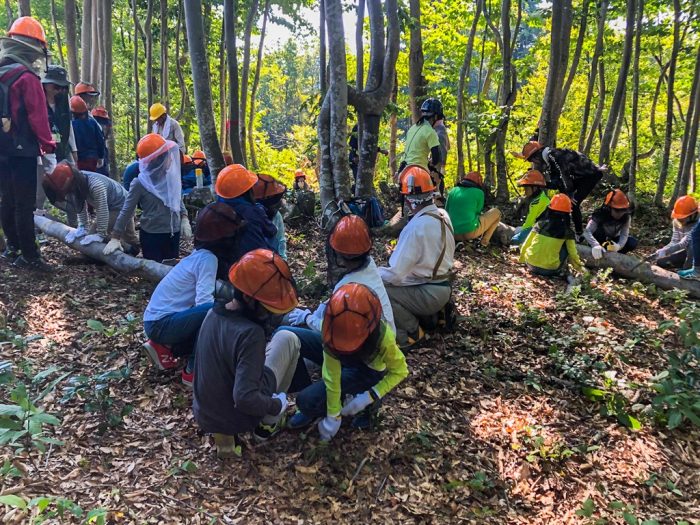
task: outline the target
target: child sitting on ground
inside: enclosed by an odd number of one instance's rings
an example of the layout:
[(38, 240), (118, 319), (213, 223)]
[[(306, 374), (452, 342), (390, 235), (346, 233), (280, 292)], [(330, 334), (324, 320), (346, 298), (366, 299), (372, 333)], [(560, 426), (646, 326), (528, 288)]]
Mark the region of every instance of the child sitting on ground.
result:
[(545, 276), (568, 276), (568, 263), (570, 262), (576, 271), (583, 272), (583, 267), (577, 252), (574, 232), (571, 227), (572, 202), (566, 194), (557, 194), (552, 198), (548, 207), (539, 219), (526, 239), (521, 249), (520, 262), (526, 263), (530, 271), (535, 274)]
[(673, 230), (671, 239), (668, 244), (654, 253), (655, 264), (661, 267), (671, 269), (689, 268), (692, 264), (691, 232), (698, 223), (698, 204), (695, 198), (689, 195), (686, 195), (679, 198), (675, 203), (671, 216), (673, 220), (672, 225)]
[(629, 235), (632, 212), (630, 201), (622, 190), (616, 189), (609, 192), (605, 197), (603, 206), (594, 211), (584, 231), (584, 237), (592, 248), (592, 254), (595, 259), (602, 259), (604, 251), (627, 253), (635, 249), (638, 243), (637, 239)]
[(449, 192), (445, 208), (449, 215), (454, 229), (454, 237), (456, 241), (463, 241), (481, 238), (481, 246), (488, 246), (492, 236), (498, 226), (502, 214), (496, 207), (484, 212), (484, 199), (483, 180), (479, 172), (469, 172), (462, 181)]
[(263, 174), (258, 174), (258, 179), (253, 188), (253, 192), (255, 201), (264, 207), (268, 218), (277, 229), (277, 233), (274, 239), (272, 249), (276, 252), (286, 261), (287, 257), (286, 249), (287, 244), (284, 221), (280, 210), (283, 205), (283, 198), (287, 190), (286, 186), (269, 175)]
[(523, 225), (517, 228), (515, 234), (510, 241), (512, 245), (519, 245), (523, 243), (529, 234), (536, 222), (538, 218), (548, 207), (550, 200), (545, 191), (546, 185), (546, 181), (542, 173), (536, 170), (529, 170), (518, 182), (518, 186), (524, 188), (525, 198), (525, 203), (528, 207), (528, 211)]

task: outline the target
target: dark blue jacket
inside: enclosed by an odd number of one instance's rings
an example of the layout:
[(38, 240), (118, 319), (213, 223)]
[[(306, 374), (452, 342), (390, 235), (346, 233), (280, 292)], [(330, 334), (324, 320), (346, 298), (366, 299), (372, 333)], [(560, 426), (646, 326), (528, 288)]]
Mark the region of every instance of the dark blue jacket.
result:
[(239, 238), (234, 258), (234, 262), (248, 252), (260, 248), (264, 248), (274, 250), (276, 243), (275, 238), (277, 233), (277, 229), (268, 217), (263, 206), (259, 204), (255, 204), (242, 197), (230, 199), (225, 199), (221, 197), (217, 197), (218, 202), (223, 202), (231, 206), (242, 219), (247, 223), (239, 234)]
[(105, 159), (105, 140), (100, 125), (93, 118), (89, 117), (84, 119), (73, 119), (72, 122), (78, 153), (78, 160), (91, 159)]
[(140, 171), (139, 168), (139, 164), (138, 159), (129, 164), (125, 169), (122, 176), (122, 183), (127, 191), (130, 189), (131, 183), (134, 179), (138, 177)]

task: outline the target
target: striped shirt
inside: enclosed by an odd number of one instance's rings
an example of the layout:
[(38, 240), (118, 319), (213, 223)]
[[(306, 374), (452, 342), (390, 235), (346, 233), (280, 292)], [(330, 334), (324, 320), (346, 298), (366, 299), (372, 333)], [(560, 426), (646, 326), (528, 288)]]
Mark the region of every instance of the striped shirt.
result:
[(96, 223), (95, 232), (107, 238), (110, 212), (118, 212), (122, 207), (126, 198), (127, 194), (126, 190), (117, 182), (110, 178), (98, 173), (87, 171), (82, 171), (87, 180), (88, 190), (88, 194), (86, 198), (86, 202), (78, 216), (78, 224), (87, 229), (89, 223), (88, 208), (88, 204), (94, 208), (96, 216)]

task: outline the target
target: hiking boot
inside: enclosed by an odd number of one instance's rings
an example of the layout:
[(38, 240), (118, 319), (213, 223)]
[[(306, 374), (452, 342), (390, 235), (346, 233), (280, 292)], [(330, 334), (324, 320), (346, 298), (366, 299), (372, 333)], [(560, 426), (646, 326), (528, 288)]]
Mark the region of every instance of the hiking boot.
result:
[(438, 317), (437, 326), (441, 329), (445, 331), (452, 331), (456, 327), (458, 318), (456, 308), (454, 304), (451, 299), (446, 304), (438, 313)]
[(3, 258), (11, 261), (15, 261), (20, 255), (19, 249), (12, 246), (8, 245), (4, 251), (0, 255)]
[(145, 352), (153, 364), (161, 371), (172, 369), (178, 366), (177, 360), (173, 355), (169, 347), (155, 342), (149, 339), (143, 346)]
[(301, 411), (297, 410), (297, 412), (290, 418), (287, 420), (286, 427), (291, 430), (296, 430), (301, 429), (307, 427), (313, 423), (315, 419), (305, 415)]
[(194, 370), (190, 371), (186, 368), (182, 370), (181, 375), (181, 379), (184, 386), (190, 389), (193, 389), (193, 385), (194, 377), (193, 371)]
[(13, 264), (15, 267), (41, 273), (53, 273), (54, 268), (39, 257), (34, 259), (27, 259), (21, 255), (16, 258)]
[(425, 333), (423, 329), (419, 326), (417, 331), (410, 333), (408, 333), (406, 342), (398, 345), (401, 350), (408, 350), (413, 348), (417, 346), (424, 341), (425, 337)]
[(677, 272), (679, 276), (683, 279), (694, 280), (700, 280), (700, 272), (698, 272), (693, 266), (692, 268), (685, 270), (681, 270)]
[(220, 459), (241, 458), (242, 454), (242, 446), (236, 435), (228, 435), (215, 433), (213, 435), (217, 451), (217, 457)]
[(276, 423), (270, 424), (266, 424), (262, 422), (257, 426), (253, 433), (254, 439), (258, 442), (265, 442), (279, 433), (285, 426), (286, 420), (286, 416), (283, 414), (277, 421)]

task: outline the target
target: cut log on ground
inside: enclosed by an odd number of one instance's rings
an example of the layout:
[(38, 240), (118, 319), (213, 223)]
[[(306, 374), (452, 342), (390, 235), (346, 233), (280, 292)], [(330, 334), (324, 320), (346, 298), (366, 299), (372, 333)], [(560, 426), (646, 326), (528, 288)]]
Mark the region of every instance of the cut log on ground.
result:
[[(67, 234), (75, 230), (66, 225), (41, 216), (34, 216), (35, 225), (45, 234), (55, 238), (74, 249), (92, 258), (103, 262), (121, 273), (128, 275), (136, 275), (153, 282), (160, 282), (173, 267), (150, 260), (134, 257), (118, 251), (111, 255), (103, 255), (104, 243), (93, 243), (86, 246), (80, 244), (80, 239), (68, 244), (65, 239)], [(229, 299), (233, 297), (233, 289), (231, 285), (221, 280), (217, 280), (215, 294), (219, 298)]]
[(593, 258), (590, 246), (577, 245), (579, 255), (587, 267), (595, 268), (612, 268), (617, 275), (653, 285), (665, 290), (678, 289), (687, 291), (692, 298), (700, 298), (700, 281), (681, 279), (676, 273), (645, 262), (640, 265), (640, 258), (613, 252), (606, 252), (602, 259), (597, 260)]

